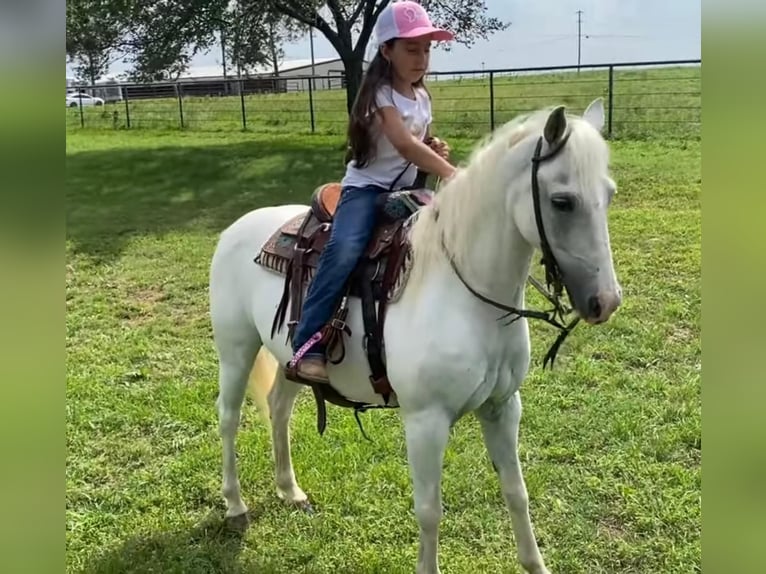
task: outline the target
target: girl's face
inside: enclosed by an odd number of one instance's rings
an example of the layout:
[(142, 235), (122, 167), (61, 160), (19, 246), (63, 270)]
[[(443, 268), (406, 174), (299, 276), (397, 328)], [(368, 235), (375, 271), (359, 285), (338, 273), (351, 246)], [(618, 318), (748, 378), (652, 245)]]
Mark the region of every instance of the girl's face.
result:
[(382, 54), (391, 63), (394, 74), (400, 81), (413, 84), (421, 79), (429, 68), (431, 42), (430, 35), (421, 38), (407, 39), (398, 39), (394, 41), (392, 46), (382, 45)]

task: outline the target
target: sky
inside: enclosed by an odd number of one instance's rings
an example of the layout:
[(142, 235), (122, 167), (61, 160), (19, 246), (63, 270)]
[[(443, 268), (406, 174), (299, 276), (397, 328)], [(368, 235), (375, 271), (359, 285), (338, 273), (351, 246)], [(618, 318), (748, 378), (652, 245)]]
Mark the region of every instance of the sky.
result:
[[(488, 40), (477, 41), (470, 48), (454, 43), (450, 52), (437, 48), (432, 51), (430, 70), (440, 72), (466, 70), (491, 69), (543, 66), (577, 65), (577, 11), (582, 9), (582, 64), (589, 64), (701, 58), (701, 0), (485, 0), (488, 15), (511, 22), (509, 29), (491, 35)], [(284, 46), (286, 60), (310, 58), (309, 40), (307, 35), (303, 40)], [(319, 32), (314, 31), (314, 51), (317, 58), (338, 56), (329, 43)], [(198, 54), (192, 61), (192, 67), (221, 65), (220, 50), (216, 49), (207, 54)], [(125, 70), (125, 65), (114, 64), (109, 73), (116, 74)], [(72, 72), (67, 65), (68, 76)]]

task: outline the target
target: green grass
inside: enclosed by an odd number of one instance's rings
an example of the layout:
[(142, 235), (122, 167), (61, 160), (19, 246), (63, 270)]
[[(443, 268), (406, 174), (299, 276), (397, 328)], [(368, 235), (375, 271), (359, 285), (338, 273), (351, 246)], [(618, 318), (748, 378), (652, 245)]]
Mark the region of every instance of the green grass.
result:
[[(376, 443), (361, 439), (351, 412), (330, 406), (328, 431), (322, 439), (316, 434), (314, 402), (307, 391), (300, 396), (292, 426), (294, 462), (299, 483), (313, 499), (318, 513), (308, 517), (276, 500), (267, 432), (250, 406), (246, 407), (238, 447), (243, 493), (253, 512), (252, 524), (244, 534), (222, 529), (223, 504), (220, 495), (220, 450), (215, 409), (217, 371), (208, 317), (206, 274), (218, 232), (245, 211), (263, 205), (305, 199), (314, 185), (341, 176), (342, 139), (330, 136), (292, 137), (230, 133), (85, 132), (67, 135), (67, 290), (67, 571), (72, 572), (199, 573), (226, 572), (385, 573), (414, 571), (417, 537), (402, 430), (395, 411), (364, 414), (365, 427)], [(564, 346), (554, 373), (540, 371), (541, 358), (556, 333), (538, 324), (533, 325), (534, 366), (523, 387), (524, 414), (521, 427), (521, 453), (538, 539), (552, 573), (688, 573), (701, 571), (700, 526), (701, 459), (700, 338), (700, 144), (693, 142), (614, 142), (614, 174), (619, 186), (610, 223), (616, 267), (625, 291), (624, 306), (607, 326), (578, 328)], [(456, 425), (445, 461), (440, 556), (444, 573), (520, 572), (508, 517), (475, 420), (470, 416)], [(451, 141), (458, 155), (468, 151), (470, 140)]]
[[(634, 70), (615, 69), (614, 83), (613, 134), (622, 138), (678, 138), (699, 137), (701, 106), (701, 67), (672, 67)], [(602, 96), (608, 101), (608, 72), (604, 70), (515, 76), (497, 75), (493, 81), (495, 123), (500, 124), (521, 112), (561, 103), (581, 112), (594, 97)], [(456, 78), (437, 76), (428, 81), (433, 98), (434, 127), (441, 135), (475, 137), (490, 128), (490, 91), (488, 78)], [(311, 107), (308, 92), (247, 96), (244, 103), (247, 129), (256, 132), (281, 132), (308, 133), (311, 129)], [(103, 108), (85, 108), (82, 119), (87, 127), (124, 129), (129, 114), (131, 128), (175, 129), (181, 126), (181, 115), (177, 98), (130, 101), (108, 105)], [(182, 97), (184, 128), (195, 131), (236, 131), (243, 129), (242, 104), (239, 97)], [(314, 125), (316, 132), (324, 134), (343, 134), (347, 120), (345, 90), (317, 90), (313, 95)], [(78, 109), (67, 109), (67, 127), (79, 129), (82, 121)]]

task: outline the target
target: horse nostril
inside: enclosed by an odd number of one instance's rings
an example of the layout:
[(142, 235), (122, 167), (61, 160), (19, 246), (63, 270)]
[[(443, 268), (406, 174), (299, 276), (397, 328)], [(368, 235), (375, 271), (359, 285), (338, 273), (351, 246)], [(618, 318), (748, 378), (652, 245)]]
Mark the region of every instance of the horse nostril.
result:
[(602, 310), (600, 302), (598, 296), (591, 296), (588, 301), (588, 309), (592, 317), (600, 317)]

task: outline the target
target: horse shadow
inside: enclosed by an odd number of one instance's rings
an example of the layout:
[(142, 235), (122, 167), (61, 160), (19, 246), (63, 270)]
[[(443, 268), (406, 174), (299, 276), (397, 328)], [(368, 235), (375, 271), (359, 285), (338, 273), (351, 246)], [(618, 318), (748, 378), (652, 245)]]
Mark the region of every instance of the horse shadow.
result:
[[(116, 547), (110, 548), (90, 560), (80, 572), (84, 574), (144, 574), (148, 573), (209, 574), (219, 573), (236, 574), (253, 571), (254, 564), (243, 565), (239, 559), (249, 526), (262, 512), (256, 508), (250, 511), (247, 516), (232, 520), (224, 519), (219, 511), (212, 512), (198, 524), (177, 530), (133, 537)], [(264, 574), (277, 572), (273, 565), (265, 562), (255, 564), (256, 571)]]

